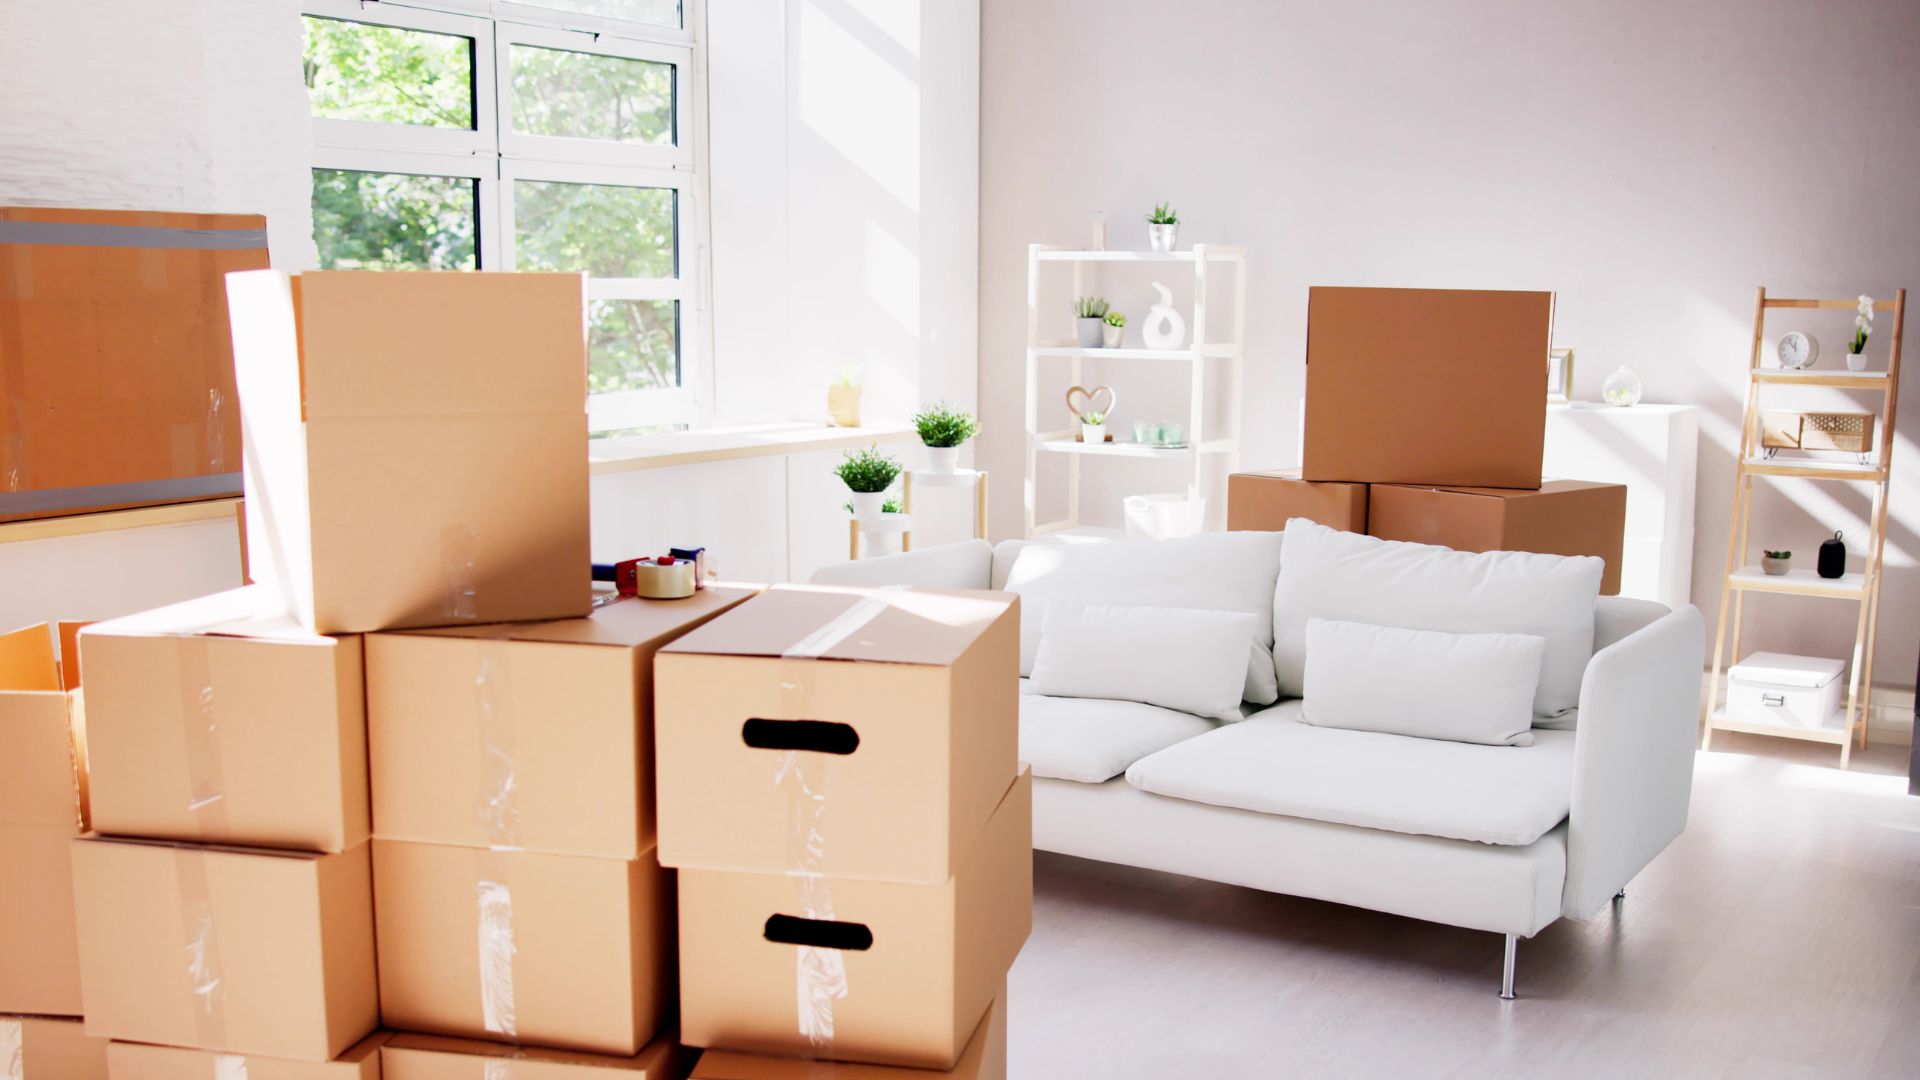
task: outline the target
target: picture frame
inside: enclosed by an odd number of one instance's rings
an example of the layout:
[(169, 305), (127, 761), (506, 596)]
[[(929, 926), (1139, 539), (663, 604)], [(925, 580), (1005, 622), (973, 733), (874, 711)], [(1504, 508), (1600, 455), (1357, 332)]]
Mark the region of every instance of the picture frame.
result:
[(1550, 349), (1547, 364), (1547, 403), (1552, 404), (1566, 404), (1570, 402), (1573, 383), (1574, 352), (1572, 348)]

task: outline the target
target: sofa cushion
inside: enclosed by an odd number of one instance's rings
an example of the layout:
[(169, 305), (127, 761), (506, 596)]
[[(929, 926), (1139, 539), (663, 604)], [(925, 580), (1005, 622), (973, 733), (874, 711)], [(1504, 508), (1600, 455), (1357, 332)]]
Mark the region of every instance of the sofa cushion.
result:
[(1301, 720), (1312, 725), (1490, 745), (1532, 746), (1533, 705), (1542, 665), (1545, 639), (1534, 635), (1498, 634), (1457, 634), (1312, 618), (1306, 629), (1307, 659)]
[(1126, 771), (1128, 783), (1150, 793), (1208, 804), (1391, 831), (1502, 845), (1529, 845), (1556, 826), (1570, 811), (1575, 732), (1537, 730), (1533, 747), (1486, 746), (1371, 732), (1313, 727), (1299, 721), (1301, 702), (1290, 700), (1235, 724), (1180, 742), (1134, 762)]
[(1216, 719), (1239, 720), (1246, 668), (1245, 645), (1256, 636), (1255, 616), (1249, 613), (1179, 608), (1088, 605), (1066, 600), (1052, 600), (1043, 618), (1044, 632), (1030, 679), (1031, 687), (1045, 695), (1138, 702)]
[(1053, 697), (1034, 693), (1024, 678), (1019, 703), (1020, 759), (1032, 767), (1034, 776), (1098, 784), (1119, 775), (1138, 759), (1176, 743), (1214, 730), (1215, 723), (1194, 715), (1130, 701)]

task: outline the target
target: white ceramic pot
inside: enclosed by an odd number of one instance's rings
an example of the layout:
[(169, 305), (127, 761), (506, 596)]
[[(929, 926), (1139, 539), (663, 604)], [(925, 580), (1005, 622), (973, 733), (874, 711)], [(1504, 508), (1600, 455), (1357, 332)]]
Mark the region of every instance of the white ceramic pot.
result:
[(1763, 573), (1769, 576), (1781, 576), (1787, 574), (1789, 567), (1789, 560), (1763, 556), (1762, 563)]
[(1101, 347), (1105, 324), (1103, 318), (1076, 318), (1076, 335), (1078, 347), (1085, 349)]
[(1150, 250), (1156, 252), (1172, 252), (1176, 249), (1178, 222), (1166, 224), (1148, 223)]
[(1104, 424), (1083, 423), (1081, 425), (1082, 441), (1091, 444), (1101, 444), (1105, 442), (1107, 429)]
[(1846, 367), (1851, 372), (1862, 372), (1866, 370), (1866, 358), (1864, 353), (1849, 352), (1846, 356)]
[(1102, 347), (1110, 349), (1116, 349), (1121, 347), (1124, 327), (1103, 323), (1102, 330)]
[(857, 520), (868, 521), (881, 517), (886, 496), (886, 492), (852, 492), (851, 499), (854, 516)]
[(954, 474), (957, 470), (960, 447), (936, 447), (928, 446), (927, 450), (928, 462), (927, 472), (931, 474)]

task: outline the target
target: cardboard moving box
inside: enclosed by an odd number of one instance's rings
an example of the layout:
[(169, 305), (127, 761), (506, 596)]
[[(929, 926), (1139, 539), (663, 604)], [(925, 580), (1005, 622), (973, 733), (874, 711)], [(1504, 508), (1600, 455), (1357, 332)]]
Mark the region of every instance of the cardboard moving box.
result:
[(1534, 491), (1491, 488), (1434, 488), (1373, 484), (1369, 498), (1369, 534), (1384, 539), (1439, 545), (1461, 551), (1511, 550), (1563, 555), (1593, 555), (1606, 561), (1601, 594), (1619, 594), (1627, 493), (1624, 485), (1549, 479)]
[(236, 372), (245, 417), (247, 561), (254, 580), (276, 589), (299, 620), (323, 633), (583, 616), (590, 610), (584, 290), (582, 274), (314, 272), (297, 276), (258, 270), (228, 278)]
[(1303, 474), (1306, 480), (1534, 488), (1539, 484), (1546, 417), (1543, 385), (1551, 338), (1554, 294), (1541, 292), (1311, 287), (1309, 294)]
[(669, 1035), (653, 1041), (632, 1057), (621, 1057), (413, 1034), (394, 1034), (381, 1051), (384, 1080), (684, 1080), (696, 1052), (681, 1046)]
[[(69, 649), (64, 667), (54, 660), (52, 629), (41, 624), (0, 636), (0, 1012), (74, 1017), (81, 1014), (80, 971), (74, 916), (70, 844), (87, 826), (85, 742), (79, 695), (77, 653)], [(69, 643), (80, 624), (62, 624), (60, 634)]]
[(381, 1010), (387, 1027), (622, 1055), (635, 1054), (652, 1039), (673, 1012), (673, 878), (648, 854), (635, 861), (374, 840)]
[(338, 855), (88, 837), (71, 841), (87, 1033), (122, 1040), (319, 1062), (333, 1059), (373, 1031), (377, 1018), (370, 855), (365, 844)]
[(253, 585), (94, 625), (79, 638), (88, 671), (94, 830), (104, 834), (338, 852), (366, 841), (370, 832), (361, 638), (317, 636), (281, 612), (272, 592)]
[(224, 1054), (204, 1050), (122, 1042), (111, 1043), (107, 1049), (108, 1075), (114, 1080), (381, 1080), (380, 1047), (391, 1035), (378, 1031), (329, 1062), (308, 1062), (251, 1055)]
[(682, 1040), (690, 1045), (765, 1054), (784, 1054), (935, 1069), (953, 1069), (1030, 932), (1032, 904), (1032, 775), (1023, 769), (951, 880), (939, 885), (701, 870), (679, 871)]
[(947, 1077), (951, 1080), (1007, 1080), (1007, 1005), (1004, 987), (974, 1032), (962, 1054), (951, 1070), (940, 1071), (858, 1063), (809, 1060), (708, 1050), (702, 1054), (689, 1080), (933, 1080), (937, 1077)]
[(368, 636), (368, 704), (376, 834), (384, 839), (635, 859), (655, 846), (653, 659), (656, 648), (755, 595), (754, 587), (714, 586), (681, 600), (625, 599), (600, 608), (585, 619), (379, 634)]
[(1229, 474), (1228, 485), (1227, 528), (1231, 531), (1283, 531), (1287, 520), (1298, 516), (1338, 530), (1359, 533), (1367, 531), (1368, 485), (1364, 483), (1303, 481), (1298, 468)]
[(237, 495), (241, 489), (241, 434), (223, 276), (269, 266), (265, 219), (257, 215), (0, 207), (0, 403), (0, 478), (0, 522)]
[[(984, 591), (777, 586), (664, 648), (655, 659), (660, 858), (667, 866), (778, 873), (793, 871), (933, 884), (945, 883), (1017, 773), (1019, 622), (1016, 596)], [(817, 827), (821, 841), (802, 853), (795, 836), (799, 827)], [(798, 821), (798, 813), (819, 815), (815, 822)]]
[(0, 1075), (9, 1080), (105, 1080), (108, 1076), (108, 1040), (87, 1036), (79, 1019), (0, 1015)]

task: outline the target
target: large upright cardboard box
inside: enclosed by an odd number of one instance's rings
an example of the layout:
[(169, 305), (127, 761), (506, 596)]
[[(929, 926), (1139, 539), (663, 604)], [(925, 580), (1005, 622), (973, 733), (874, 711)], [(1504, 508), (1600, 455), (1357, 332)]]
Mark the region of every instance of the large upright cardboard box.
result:
[(223, 276), (269, 266), (265, 219), (256, 215), (0, 207), (0, 403), (0, 521), (236, 495), (241, 490), (241, 438)]
[(812, 1060), (711, 1050), (702, 1053), (689, 1080), (935, 1080), (936, 1076), (957, 1080), (1007, 1080), (1007, 1006), (1004, 988), (979, 1024), (960, 1057), (951, 1070), (940, 1071), (850, 1062)]
[(380, 1048), (390, 1034), (377, 1031), (330, 1062), (309, 1062), (252, 1055), (235, 1055), (197, 1049), (122, 1042), (111, 1043), (107, 1048), (108, 1075), (113, 1080), (381, 1080)]
[(86, 836), (72, 842), (86, 1031), (114, 1039), (319, 1062), (331, 1060), (373, 1031), (378, 1022), (369, 852), (365, 844), (338, 855)]
[[(74, 921), (70, 842), (86, 829), (84, 737), (77, 687), (78, 665), (72, 650), (65, 665), (55, 663), (51, 628), (41, 624), (0, 636), (0, 1012), (77, 1017), (81, 1012), (80, 974)], [(78, 624), (60, 628), (69, 643)]]
[(681, 1039), (690, 1045), (756, 1053), (786, 1054), (943, 1070), (954, 1068), (1032, 928), (1032, 776), (1023, 770), (974, 842), (952, 878), (938, 885), (765, 873), (680, 870)]
[[(777, 586), (662, 649), (655, 660), (660, 856), (663, 865), (779, 874), (798, 872), (940, 885), (948, 880), (1017, 773), (1018, 597), (984, 591)], [(807, 844), (809, 831), (825, 841)]]
[(107, 1040), (86, 1035), (81, 1020), (38, 1016), (0, 1016), (0, 1075), (9, 1080), (105, 1080), (109, 1077)]
[(1298, 516), (1338, 530), (1360, 533), (1366, 532), (1368, 505), (1368, 484), (1341, 482), (1310, 482), (1302, 479), (1299, 468), (1230, 474), (1228, 484), (1227, 528), (1231, 531), (1284, 531), (1287, 520)]
[(1432, 544), (1469, 552), (1508, 550), (1564, 555), (1593, 555), (1606, 561), (1601, 594), (1619, 594), (1627, 491), (1623, 485), (1569, 480), (1546, 480), (1534, 491), (1493, 488), (1436, 488), (1375, 484), (1370, 491), (1369, 534), (1383, 539)]
[(1553, 293), (1543, 292), (1314, 287), (1309, 292), (1303, 476), (1305, 480), (1533, 488), (1539, 485), (1545, 426), (1544, 374), (1551, 340)]
[(583, 274), (317, 272), (297, 276), (259, 270), (228, 278), (237, 379), (245, 416), (248, 563), (254, 580), (274, 588), (303, 623), (322, 633), (583, 616), (590, 608), (584, 301)]
[(381, 1050), (384, 1080), (684, 1080), (696, 1052), (680, 1046), (670, 1035), (654, 1040), (635, 1055), (622, 1057), (407, 1033), (393, 1035)]
[(89, 736), (94, 830), (107, 834), (339, 852), (366, 841), (370, 832), (361, 638), (318, 636), (282, 613), (272, 592), (252, 585), (93, 625), (79, 637), (89, 679)]
[(624, 599), (598, 608), (589, 617), (548, 622), (375, 634), (368, 637), (368, 703), (376, 833), (381, 839), (636, 859), (655, 845), (653, 658), (658, 647), (747, 600), (758, 589), (716, 585), (679, 600)]
[(373, 845), (382, 1019), (388, 1027), (630, 1056), (653, 1038), (671, 1014), (673, 997), (673, 878), (650, 855), (627, 860), (374, 840)]

